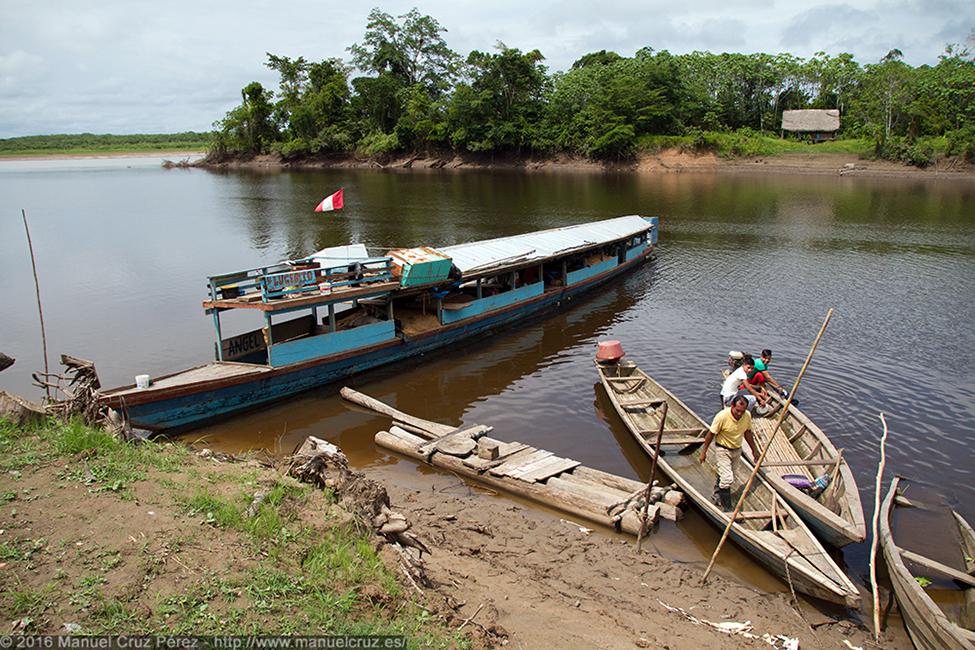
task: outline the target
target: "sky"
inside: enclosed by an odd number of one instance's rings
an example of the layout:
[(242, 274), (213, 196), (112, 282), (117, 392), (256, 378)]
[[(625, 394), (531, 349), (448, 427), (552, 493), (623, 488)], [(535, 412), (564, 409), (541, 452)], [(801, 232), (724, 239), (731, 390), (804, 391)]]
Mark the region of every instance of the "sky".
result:
[(788, 52), (806, 58), (818, 51), (852, 53), (860, 64), (875, 62), (894, 47), (900, 49), (909, 65), (934, 64), (948, 43), (971, 44), (975, 26), (975, 0), (867, 0), (831, 3), (827, 0), (697, 0), (693, 2), (558, 0), (435, 0), (383, 3), (324, 0), (83, 0), (0, 0), (0, 138), (51, 133), (164, 133), (207, 130), (240, 100), (240, 89), (253, 80), (276, 89), (277, 75), (264, 66), (267, 53), (314, 61), (334, 57), (349, 59), (348, 46), (362, 40), (369, 12), (374, 6), (397, 17), (414, 7), (438, 20), (447, 30), (446, 44), (463, 56), (473, 50), (489, 51), (499, 42), (525, 51), (540, 49), (550, 70), (564, 70), (585, 53), (606, 49), (628, 56), (645, 46), (680, 54), (698, 50), (716, 52)]

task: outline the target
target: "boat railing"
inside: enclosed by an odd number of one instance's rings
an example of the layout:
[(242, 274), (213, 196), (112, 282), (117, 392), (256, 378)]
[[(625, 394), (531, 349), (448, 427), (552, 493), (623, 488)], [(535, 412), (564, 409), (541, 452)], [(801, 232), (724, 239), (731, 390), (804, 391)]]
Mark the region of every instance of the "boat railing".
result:
[(392, 270), (392, 259), (388, 257), (377, 257), (350, 261), (340, 265), (321, 267), (318, 261), (308, 258), (208, 277), (208, 288), (211, 300), (240, 300), (252, 296), (255, 301), (258, 295), (263, 303), (286, 297), (298, 297), (305, 294), (318, 293), (329, 294), (336, 289), (348, 286), (355, 287), (380, 282), (390, 281), (393, 277)]
[(339, 288), (349, 286), (353, 287), (380, 282), (390, 281), (392, 277), (392, 259), (388, 257), (379, 257), (359, 260), (336, 266), (324, 267), (311, 266), (312, 260), (298, 260), (293, 268), (286, 271), (264, 275), (258, 280), (263, 302), (285, 297), (294, 297), (313, 292), (330, 293)]

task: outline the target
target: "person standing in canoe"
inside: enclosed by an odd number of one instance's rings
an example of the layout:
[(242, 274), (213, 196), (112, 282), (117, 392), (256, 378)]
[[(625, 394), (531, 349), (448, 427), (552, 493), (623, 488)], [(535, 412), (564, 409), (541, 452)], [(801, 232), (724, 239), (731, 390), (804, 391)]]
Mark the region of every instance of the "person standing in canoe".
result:
[(699, 462), (703, 464), (712, 441), (716, 444), (715, 453), (718, 474), (712, 501), (726, 512), (732, 510), (731, 489), (736, 474), (741, 473), (741, 448), (743, 440), (749, 444), (754, 458), (759, 458), (759, 453), (751, 429), (751, 415), (748, 411), (748, 402), (744, 396), (735, 396), (728, 407), (716, 414), (710, 426), (699, 455)]

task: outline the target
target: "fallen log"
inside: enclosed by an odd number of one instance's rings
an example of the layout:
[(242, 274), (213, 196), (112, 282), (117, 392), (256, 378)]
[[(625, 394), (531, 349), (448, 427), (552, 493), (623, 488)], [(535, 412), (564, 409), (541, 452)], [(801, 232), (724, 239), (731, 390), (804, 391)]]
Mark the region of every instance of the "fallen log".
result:
[(391, 407), (380, 401), (347, 387), (343, 387), (340, 392), (341, 396), (345, 399), (366, 408), (427, 432), (429, 437), (440, 437), (454, 432), (456, 428), (409, 415)]

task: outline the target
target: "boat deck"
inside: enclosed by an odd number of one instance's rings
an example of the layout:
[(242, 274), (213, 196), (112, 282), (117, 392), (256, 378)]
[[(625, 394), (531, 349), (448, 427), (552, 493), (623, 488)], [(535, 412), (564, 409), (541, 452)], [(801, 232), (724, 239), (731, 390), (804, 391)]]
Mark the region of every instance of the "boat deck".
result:
[(126, 386), (102, 393), (106, 396), (124, 396), (134, 394), (140, 394), (159, 389), (164, 389), (239, 376), (264, 373), (270, 371), (270, 367), (253, 364), (215, 361), (208, 364), (151, 380), (149, 388), (141, 389), (133, 385)]
[(301, 294), (294, 297), (285, 297), (263, 302), (259, 293), (249, 293), (238, 297), (203, 301), (203, 308), (207, 310), (214, 309), (224, 310), (233, 309), (247, 309), (264, 311), (268, 312), (285, 311), (332, 302), (346, 301), (392, 291), (400, 286), (398, 282), (377, 282), (355, 286), (346, 286), (334, 287), (329, 294), (312, 293)]

